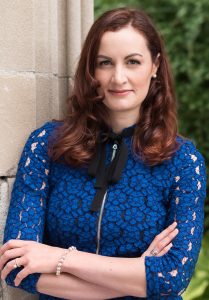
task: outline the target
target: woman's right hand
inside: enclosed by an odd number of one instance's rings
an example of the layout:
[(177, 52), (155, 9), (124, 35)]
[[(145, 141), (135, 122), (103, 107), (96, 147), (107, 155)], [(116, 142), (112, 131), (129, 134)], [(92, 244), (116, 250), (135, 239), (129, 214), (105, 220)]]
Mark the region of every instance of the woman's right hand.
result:
[(154, 238), (154, 239), (148, 248), (142, 255), (141, 257), (150, 256), (161, 256), (165, 254), (169, 251), (173, 244), (172, 245), (172, 240), (175, 238), (178, 233), (178, 229), (176, 228), (177, 224), (177, 222), (174, 222), (164, 230)]

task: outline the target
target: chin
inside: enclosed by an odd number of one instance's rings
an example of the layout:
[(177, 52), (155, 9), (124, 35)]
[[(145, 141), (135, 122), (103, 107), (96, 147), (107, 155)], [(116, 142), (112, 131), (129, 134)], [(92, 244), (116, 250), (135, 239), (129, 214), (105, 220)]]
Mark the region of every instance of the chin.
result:
[(126, 106), (114, 106), (106, 105), (109, 111), (127, 111), (131, 110), (131, 108)]
[(114, 101), (114, 103), (112, 103), (104, 101), (105, 106), (110, 110), (124, 110), (128, 109), (127, 110), (131, 109), (130, 102), (130, 100), (122, 103), (119, 102), (121, 101)]
[(128, 104), (127, 102), (125, 103), (117, 103), (117, 106), (115, 102), (114, 105), (109, 104), (111, 103), (104, 102), (105, 106), (107, 107), (109, 111), (113, 111), (118, 112), (116, 111), (120, 112), (125, 111), (129, 112), (127, 111), (132, 111), (139, 110), (139, 105), (131, 106), (130, 103), (130, 99)]

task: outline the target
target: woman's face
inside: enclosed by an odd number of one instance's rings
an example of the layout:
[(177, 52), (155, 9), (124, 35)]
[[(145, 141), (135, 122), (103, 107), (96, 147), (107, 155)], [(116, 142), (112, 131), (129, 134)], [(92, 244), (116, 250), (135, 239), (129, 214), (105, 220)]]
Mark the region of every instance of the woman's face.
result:
[(137, 121), (140, 106), (147, 95), (152, 77), (157, 72), (157, 66), (152, 61), (151, 54), (147, 46), (145, 37), (131, 26), (128, 26), (114, 32), (110, 31), (105, 32), (101, 40), (98, 52), (95, 73), (95, 78), (99, 81), (100, 85), (97, 92), (101, 95), (104, 95), (104, 103), (108, 108), (110, 113), (125, 112), (131, 114), (131, 117)]

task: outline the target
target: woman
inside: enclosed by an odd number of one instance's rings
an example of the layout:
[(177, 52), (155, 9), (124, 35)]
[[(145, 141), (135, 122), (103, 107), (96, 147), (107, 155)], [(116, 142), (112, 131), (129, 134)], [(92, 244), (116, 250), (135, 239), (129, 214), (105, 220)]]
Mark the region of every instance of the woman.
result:
[(32, 293), (40, 292), (40, 299), (91, 299), (179, 299), (189, 283), (198, 257), (203, 229), (204, 204), (206, 180), (204, 160), (193, 144), (177, 134), (176, 105), (170, 70), (161, 38), (147, 16), (139, 10), (122, 8), (106, 12), (92, 26), (84, 44), (75, 77), (74, 90), (69, 102), (68, 114), (63, 122), (49, 122), (31, 134), (26, 144), (20, 161), (5, 230), (5, 243), (1, 249), (0, 267), (2, 271), (2, 279), (6, 279), (8, 284), (17, 286)]

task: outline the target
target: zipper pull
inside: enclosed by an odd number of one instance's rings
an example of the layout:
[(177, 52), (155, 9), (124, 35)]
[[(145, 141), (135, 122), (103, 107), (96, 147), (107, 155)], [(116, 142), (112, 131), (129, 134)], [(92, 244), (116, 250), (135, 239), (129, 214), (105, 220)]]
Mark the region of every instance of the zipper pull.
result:
[(114, 145), (113, 143), (112, 150), (113, 148), (112, 156), (111, 160), (113, 160), (116, 154), (117, 149), (118, 147), (119, 146), (115, 143)]

